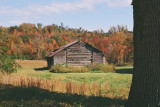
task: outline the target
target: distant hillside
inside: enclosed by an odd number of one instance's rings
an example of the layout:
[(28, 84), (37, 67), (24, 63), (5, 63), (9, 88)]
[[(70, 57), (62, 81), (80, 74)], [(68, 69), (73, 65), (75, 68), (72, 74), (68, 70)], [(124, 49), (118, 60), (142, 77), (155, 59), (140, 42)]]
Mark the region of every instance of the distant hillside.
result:
[[(5, 51), (6, 53), (13, 56), (17, 59), (44, 59), (46, 55), (55, 49), (67, 44), (71, 42), (76, 40), (80, 40), (84, 42), (86, 42), (99, 49), (102, 51), (106, 52), (106, 61), (109, 63), (117, 64), (133, 62), (133, 32), (127, 30), (127, 27), (122, 26), (112, 27), (109, 29), (108, 33), (104, 33), (103, 30), (96, 30), (92, 32), (89, 32), (80, 27), (81, 28), (75, 29), (77, 28), (72, 28), (66, 27), (62, 24), (59, 26), (55, 24), (50, 25), (46, 26), (43, 27), (42, 24), (38, 23), (37, 25), (28, 23), (24, 23), (18, 26), (12, 26), (7, 28), (1, 27), (0, 26), (1, 34), (2, 35), (8, 34), (9, 36), (8, 42), (5, 42), (5, 46), (6, 44), (8, 48), (9, 49)], [(2, 41), (0, 41), (0, 45), (3, 45)]]

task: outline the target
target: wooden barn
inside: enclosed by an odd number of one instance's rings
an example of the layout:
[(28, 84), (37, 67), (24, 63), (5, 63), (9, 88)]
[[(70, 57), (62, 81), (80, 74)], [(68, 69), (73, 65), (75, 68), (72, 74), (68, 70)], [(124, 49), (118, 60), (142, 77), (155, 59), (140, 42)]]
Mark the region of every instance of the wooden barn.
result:
[(70, 43), (66, 45), (52, 51), (47, 57), (48, 67), (51, 67), (52, 65), (61, 64), (67, 64), (72, 65), (81, 66), (89, 64), (101, 63), (105, 64), (105, 53), (104, 53), (101, 51), (95, 48), (88, 44), (81, 41), (76, 41), (71, 43)]

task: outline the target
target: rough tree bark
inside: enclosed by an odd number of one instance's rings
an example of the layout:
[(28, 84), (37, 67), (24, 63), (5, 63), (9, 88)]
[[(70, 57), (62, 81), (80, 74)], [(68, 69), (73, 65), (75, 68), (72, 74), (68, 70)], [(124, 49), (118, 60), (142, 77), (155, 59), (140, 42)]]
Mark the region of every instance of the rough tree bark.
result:
[(131, 88), (128, 101), (126, 105), (128, 107), (156, 107), (160, 106), (160, 0), (135, 0), (133, 1), (134, 19), (134, 66), (134, 70)]

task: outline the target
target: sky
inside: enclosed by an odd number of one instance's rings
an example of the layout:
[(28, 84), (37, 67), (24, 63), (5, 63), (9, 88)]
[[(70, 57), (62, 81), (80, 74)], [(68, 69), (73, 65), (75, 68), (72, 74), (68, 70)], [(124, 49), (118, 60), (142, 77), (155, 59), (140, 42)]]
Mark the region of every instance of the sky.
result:
[(1, 0), (0, 5), (0, 26), (8, 27), (10, 26), (19, 25), (23, 23), (31, 23), (35, 24), (40, 23), (44, 26), (46, 25), (50, 25), (55, 24), (60, 25), (60, 23), (63, 23), (65, 27), (66, 26), (73, 28), (77, 28), (81, 27), (86, 30), (91, 31), (99, 29), (103, 29), (105, 33), (106, 32), (107, 32), (110, 27), (120, 25), (127, 25), (128, 28), (131, 32), (133, 29), (133, 9), (132, 5), (130, 5), (132, 0)]

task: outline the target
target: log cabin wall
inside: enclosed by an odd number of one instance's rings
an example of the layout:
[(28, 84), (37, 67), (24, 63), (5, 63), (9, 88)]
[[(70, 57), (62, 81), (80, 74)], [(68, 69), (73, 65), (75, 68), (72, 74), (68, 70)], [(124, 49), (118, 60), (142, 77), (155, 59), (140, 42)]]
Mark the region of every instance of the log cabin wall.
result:
[(106, 62), (106, 59), (104, 54), (103, 56), (103, 64), (107, 63)]
[(48, 67), (52, 66), (53, 65), (60, 64), (64, 64), (66, 63), (72, 65), (81, 66), (85, 65), (90, 64), (102, 63), (105, 64), (105, 54), (101, 51), (97, 49), (86, 43), (80, 41), (76, 41), (76, 42), (71, 43), (59, 48), (60, 49), (57, 49), (50, 53), (47, 57)]
[(89, 64), (91, 64), (92, 52), (90, 51), (86, 48), (84, 43), (82, 42), (78, 42), (80, 43), (75, 44), (68, 48), (67, 47), (66, 60), (67, 64), (81, 66)]
[(105, 63), (105, 57), (97, 53), (93, 52), (93, 64), (100, 63), (106, 64)]
[(54, 63), (53, 65), (59, 64), (63, 64), (66, 63), (66, 50), (64, 50), (55, 55), (53, 59)]

